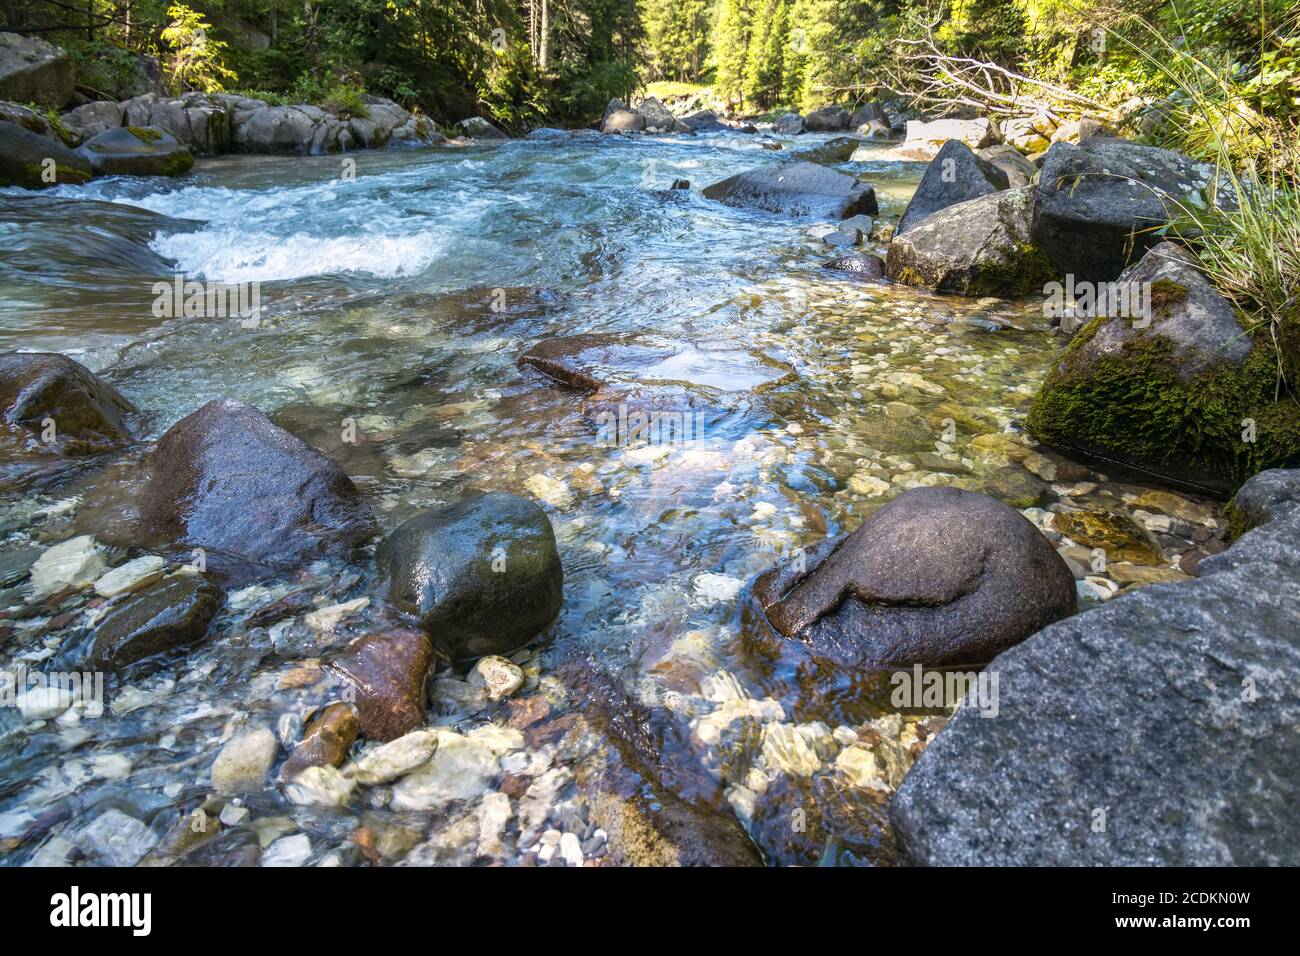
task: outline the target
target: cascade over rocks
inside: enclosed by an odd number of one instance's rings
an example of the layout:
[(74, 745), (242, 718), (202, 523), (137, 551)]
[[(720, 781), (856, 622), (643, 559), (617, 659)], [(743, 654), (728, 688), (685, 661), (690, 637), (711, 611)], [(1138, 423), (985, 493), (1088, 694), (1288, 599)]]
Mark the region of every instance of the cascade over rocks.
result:
[[(1300, 818), (1293, 806), (1300, 783), (1300, 695), (1289, 676), (1300, 672), (1300, 471), (1269, 470), (1254, 476), (1237, 491), (1232, 510), (1250, 530), (1224, 552), (1201, 560), (1196, 580), (1131, 589), (1098, 607), (1046, 627), (992, 662), (1001, 690), (997, 719), (982, 719), (975, 709), (961, 707), (921, 756), (891, 801), (891, 819), (912, 864), (946, 866), (1225, 866), (1300, 865)], [(1096, 808), (1105, 808), (1105, 832), (1094, 832)]]
[(900, 234), (917, 225), (933, 213), (958, 203), (1007, 189), (1009, 185), (1008, 177), (1002, 169), (976, 155), (960, 140), (948, 140), (931, 162), (897, 225), (895, 235)]
[(752, 651), (774, 657), (792, 651), (845, 668), (871, 670), (906, 667), (983, 664), (1047, 624), (1075, 612), (1076, 592), (1072, 573), (1045, 537), (1022, 514), (986, 495), (950, 488), (919, 488), (903, 492), (849, 534), (824, 541), (800, 559), (790, 559), (759, 575), (751, 584), (745, 605), (745, 638)]
[[(1028, 419), (1029, 429), (1042, 441), (1076, 455), (1091, 456), (1167, 480), (1223, 495), (1259, 469), (1300, 463), (1300, 411), (1291, 400), (1274, 401), (1277, 382), (1276, 355), (1270, 341), (1254, 342), (1229, 302), (1219, 295), (1187, 252), (1172, 242), (1161, 242), (1118, 279), (1117, 288), (1137, 294), (1144, 286), (1149, 290), (1149, 323), (1138, 317), (1095, 318), (1080, 331), (1052, 369), (1039, 392)], [(1254, 441), (1242, 440), (1245, 420), (1254, 422)]]
[(380, 544), (375, 561), (386, 583), (389, 600), (402, 610), (415, 615), (434, 642), (456, 660), (512, 652), (538, 636), (558, 615), (563, 599), (563, 571), (551, 524), (544, 511), (533, 500), (506, 493), (471, 493), (454, 504), (420, 514), (401, 525)]
[(337, 465), (291, 434), (272, 424), (257, 408), (228, 398), (209, 402), (170, 428), (158, 442), (150, 461), (151, 475), (140, 501), (140, 525), (146, 535), (190, 549), (210, 550), (209, 563), (231, 559), (274, 568), (293, 568), (327, 554), (348, 555), (374, 534), (373, 518), (355, 486)]

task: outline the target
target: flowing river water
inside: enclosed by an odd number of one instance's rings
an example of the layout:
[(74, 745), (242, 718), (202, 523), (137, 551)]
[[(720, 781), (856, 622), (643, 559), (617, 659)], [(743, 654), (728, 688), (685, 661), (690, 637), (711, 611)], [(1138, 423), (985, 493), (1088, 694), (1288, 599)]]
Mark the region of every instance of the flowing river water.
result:
[[(214, 397), (231, 396), (255, 406), (333, 459), (357, 484), (384, 530), (471, 487), (529, 494), (543, 503), (555, 529), (566, 571), (559, 621), (516, 660), (528, 678), (512, 710), (468, 700), (464, 670), (445, 670), (434, 684), (429, 720), (487, 740), (495, 760), (476, 795), (422, 810), (396, 809), (387, 786), (357, 788), (344, 807), (294, 804), (268, 773), (266, 787), (235, 799), (211, 792), (207, 768), (225, 740), (251, 724), (272, 728), (289, 744), (306, 717), (339, 694), (320, 662), (364, 630), (383, 605), (369, 565), (330, 563), (231, 587), (221, 614), (203, 645), (128, 685), (111, 685), (100, 717), (74, 711), (28, 720), (14, 707), (0, 709), (0, 858), (9, 863), (94, 861), (80, 830), (113, 809), (145, 824), (120, 838), (141, 843), (146, 862), (499, 863), (658, 861), (623, 813), (594, 806), (579, 765), (592, 754), (620, 751), (641, 790), (622, 795), (652, 822), (666, 795), (692, 807), (690, 826), (705, 832), (738, 819), (770, 863), (892, 862), (883, 807), (944, 712), (902, 712), (853, 678), (755, 662), (745, 656), (736, 599), (747, 579), (797, 549), (851, 528), (901, 489), (936, 484), (986, 491), (1023, 509), (1088, 576), (1080, 581), (1081, 607), (1117, 589), (1178, 575), (1178, 557), (1213, 539), (1220, 514), (1208, 503), (1176, 500), (1041, 454), (1017, 432), (1059, 345), (1041, 303), (937, 297), (898, 285), (862, 284), (821, 267), (833, 253), (810, 225), (705, 201), (697, 188), (786, 153), (762, 149), (759, 138), (735, 133), (656, 139), (576, 135), (491, 145), (336, 157), (222, 157), (178, 181), (110, 179), (38, 194), (0, 189), (0, 348), (64, 352), (103, 375), (142, 410), (148, 440)], [(516, 366), (517, 356), (541, 339), (575, 332), (643, 332), (690, 345), (656, 374), (703, 411), (692, 441), (627, 447), (598, 440), (581, 395)], [(120, 475), (112, 466), (0, 500), (0, 550), (6, 563), (0, 665), (37, 668), (83, 637), (103, 610), (87, 593), (52, 607), (31, 598), (13, 566), (89, 527), (111, 527)], [(1052, 531), (1053, 512), (1181, 514), (1151, 533), (1159, 548), (1122, 576), (1089, 566), (1090, 544)], [(174, 272), (226, 283), (259, 282), (262, 320), (156, 316), (153, 284)], [(869, 161), (841, 167), (874, 182), (884, 214), (899, 214), (925, 167), (892, 160), (885, 146)], [(372, 600), (330, 627), (310, 627), (303, 615), (249, 627), (249, 613), (292, 592), (309, 591), (316, 607)], [(222, 817), (220, 837), (193, 849), (195, 813)], [(518, 716), (535, 699), (541, 720)]]

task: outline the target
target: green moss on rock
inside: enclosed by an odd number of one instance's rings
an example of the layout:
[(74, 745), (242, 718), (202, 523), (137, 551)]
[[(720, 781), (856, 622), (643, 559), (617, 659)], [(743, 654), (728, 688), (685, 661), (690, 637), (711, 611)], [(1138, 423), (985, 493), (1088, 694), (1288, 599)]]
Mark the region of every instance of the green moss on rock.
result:
[[(1082, 329), (1052, 369), (1028, 417), (1029, 428), (1042, 441), (1117, 460), (1179, 480), (1230, 490), (1261, 469), (1300, 464), (1300, 404), (1288, 397), (1274, 402), (1278, 360), (1270, 342), (1256, 342), (1240, 368), (1226, 361), (1202, 369), (1186, 379), (1179, 376), (1172, 342), (1157, 334), (1129, 339), (1117, 352), (1100, 354), (1085, 362), (1079, 354), (1107, 320), (1097, 318)], [(1247, 440), (1250, 420), (1254, 422), (1254, 441)]]
[(132, 126), (126, 127), (130, 133), (142, 142), (151, 143), (157, 142), (162, 139), (162, 134), (155, 130)]

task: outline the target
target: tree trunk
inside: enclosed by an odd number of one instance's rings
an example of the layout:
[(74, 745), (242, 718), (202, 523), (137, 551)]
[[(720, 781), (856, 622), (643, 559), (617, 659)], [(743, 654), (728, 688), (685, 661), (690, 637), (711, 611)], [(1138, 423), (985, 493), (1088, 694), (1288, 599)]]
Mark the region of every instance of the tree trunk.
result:
[(541, 16), (538, 63), (539, 69), (544, 73), (548, 68), (549, 53), (548, 20), (548, 0), (541, 0)]

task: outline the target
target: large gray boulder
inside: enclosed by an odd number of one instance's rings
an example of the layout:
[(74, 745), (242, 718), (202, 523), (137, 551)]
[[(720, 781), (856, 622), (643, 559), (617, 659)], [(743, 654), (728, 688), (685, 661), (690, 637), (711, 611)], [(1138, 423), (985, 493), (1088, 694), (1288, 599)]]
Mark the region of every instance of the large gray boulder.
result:
[(933, 213), (958, 203), (1007, 189), (1009, 184), (1006, 174), (996, 166), (978, 157), (960, 140), (949, 140), (941, 149), (929, 166), (898, 223), (895, 234), (900, 234), (917, 225)]
[(644, 131), (664, 133), (685, 133), (692, 132), (692, 128), (676, 118), (672, 112), (655, 97), (647, 97), (635, 107), (636, 112), (640, 114), (644, 121)]
[(551, 525), (544, 511), (532, 500), (505, 493), (472, 493), (450, 506), (422, 513), (402, 524), (382, 542), (376, 554), (376, 564), (387, 585), (388, 597), (397, 607), (419, 618), (423, 630), (453, 659), (463, 659), (513, 651), (528, 643), (550, 625), (560, 611), (563, 595), (563, 572)]
[(850, 128), (851, 117), (848, 111), (841, 106), (829, 105), (812, 110), (803, 119), (805, 130), (811, 132), (835, 132), (844, 131)]
[(1110, 282), (1161, 238), (1151, 232), (1179, 214), (1179, 204), (1204, 205), (1206, 188), (1214, 176), (1213, 167), (1172, 151), (1107, 137), (1094, 137), (1077, 144), (1054, 142), (1048, 151), (1041, 170), (1035, 199), (1033, 241), (1048, 255), (1062, 275), (1073, 275), (1077, 281)]
[(58, 109), (63, 107), (72, 97), (75, 87), (75, 65), (65, 50), (43, 39), (0, 31), (0, 99), (24, 103), (35, 103), (41, 106)]
[(92, 137), (79, 148), (78, 152), (89, 160), (95, 175), (178, 176), (188, 172), (193, 167), (193, 156), (187, 148), (167, 132), (157, 127), (137, 127), (131, 126), (108, 129)]
[(152, 92), (131, 99), (121, 104), (123, 116), (121, 125), (140, 127), (156, 127), (163, 129), (196, 154), (227, 153), (232, 147), (231, 117), (227, 108), (218, 98), (191, 92), (176, 98), (163, 98)]
[(1300, 693), (1293, 676), (1300, 672), (1300, 471), (1264, 471), (1241, 487), (1233, 507), (1244, 522), (1258, 525), (1223, 553), (1201, 561), (1198, 580), (1132, 589), (1106, 604), (1052, 625), (998, 657), (991, 666), (1000, 687), (997, 717), (985, 720), (972, 708), (961, 708), (918, 760), (891, 802), (891, 818), (912, 863), (922, 865), (1219, 866), (1300, 865), (1300, 817), (1294, 806), (1300, 783)]
[(464, 135), (480, 140), (504, 140), (510, 138), (507, 134), (498, 128), (485, 118), (476, 116), (462, 120), (457, 125)]
[(1033, 188), (1001, 191), (942, 208), (891, 241), (886, 257), (886, 271), (891, 279), (940, 293), (1013, 296), (1042, 291), (1045, 284), (1056, 276), (1050, 262), (1030, 241)]
[(123, 125), (124, 111), (121, 103), (104, 100), (85, 104), (63, 115), (60, 119), (64, 128), (73, 133), (82, 141), (92, 138), (100, 133)]
[(1076, 456), (1089, 456), (1145, 474), (1219, 494), (1228, 493), (1258, 469), (1300, 464), (1300, 408), (1287, 396), (1276, 402), (1277, 362), (1271, 339), (1262, 335), (1256, 343), (1245, 322), (1204, 276), (1189, 253), (1170, 241), (1155, 246), (1114, 284), (1122, 310), (1113, 303), (1088, 322), (1049, 372), (1028, 416), (1029, 427), (1039, 439)]
[(324, 123), (324, 110), (294, 106), (269, 106), (261, 103), (261, 108), (248, 111), (236, 111), (232, 116), (232, 145), (235, 151), (250, 153), (311, 152), (317, 127)]
[(774, 132), (784, 135), (796, 135), (804, 133), (805, 129), (804, 117), (796, 113), (791, 112), (778, 115), (772, 122), (772, 128)]
[(31, 189), (36, 189), (65, 184), (83, 184), (92, 178), (91, 163), (83, 156), (49, 136), (41, 135), (13, 122), (0, 121), (0, 186), (19, 186)]
[(847, 535), (832, 539), (758, 576), (750, 587), (746, 633), (749, 648), (773, 658), (792, 651), (840, 667), (876, 670), (913, 666), (980, 665), (1041, 628), (1075, 611), (1076, 590), (1072, 573), (1040, 531), (1016, 510), (988, 496), (952, 488), (919, 488), (904, 492)]
[(844, 219), (859, 213), (876, 214), (878, 210), (874, 187), (851, 176), (812, 162), (798, 161), (759, 166), (706, 187), (701, 192), (705, 197), (733, 207), (752, 208), (795, 218)]
[(156, 541), (209, 552), (208, 563), (227, 562), (281, 569), (293, 568), (327, 554), (349, 555), (374, 534), (373, 518), (355, 486), (337, 465), (291, 434), (270, 422), (257, 408), (228, 398), (209, 402), (173, 426), (161, 438), (152, 454), (151, 475), (140, 500), (139, 516), (142, 534)]
[(999, 134), (996, 126), (986, 118), (965, 120), (961, 119), (943, 119), (931, 121), (907, 121), (905, 141), (894, 150), (903, 159), (929, 161), (936, 156), (944, 144), (951, 140), (958, 140), (973, 150), (983, 148), (998, 142)]

